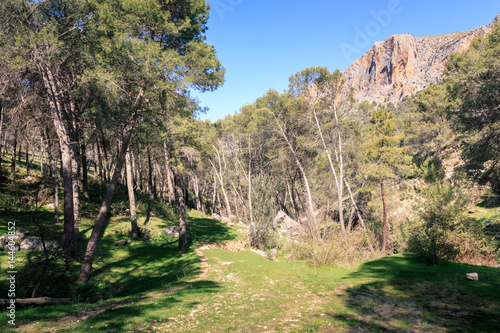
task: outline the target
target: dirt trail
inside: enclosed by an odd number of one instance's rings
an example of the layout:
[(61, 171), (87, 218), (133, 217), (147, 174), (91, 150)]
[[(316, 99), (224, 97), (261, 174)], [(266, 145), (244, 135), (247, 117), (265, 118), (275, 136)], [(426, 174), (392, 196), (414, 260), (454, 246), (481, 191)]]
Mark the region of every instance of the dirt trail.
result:
[(45, 332), (54, 332), (62, 328), (69, 328), (89, 318), (97, 315), (109, 309), (115, 309), (131, 305), (145, 300), (158, 298), (164, 295), (173, 293), (185, 288), (195, 282), (203, 280), (207, 273), (209, 268), (207, 258), (203, 255), (203, 251), (212, 248), (219, 248), (231, 251), (239, 251), (244, 249), (246, 243), (244, 240), (224, 243), (203, 245), (195, 249), (196, 254), (201, 258), (200, 273), (197, 277), (187, 282), (160, 292), (154, 293), (131, 300), (107, 304), (91, 309), (84, 310), (80, 313), (60, 318), (56, 321), (40, 322), (21, 324), (18, 326), (22, 332), (30, 333), (31, 332), (40, 332), (42, 324), (53, 326), (49, 329), (44, 329)]

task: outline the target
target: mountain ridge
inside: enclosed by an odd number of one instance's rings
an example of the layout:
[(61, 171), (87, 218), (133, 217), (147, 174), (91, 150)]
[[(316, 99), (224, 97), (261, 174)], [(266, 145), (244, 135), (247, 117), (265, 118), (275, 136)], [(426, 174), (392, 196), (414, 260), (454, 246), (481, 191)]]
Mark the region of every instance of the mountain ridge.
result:
[(470, 45), (473, 39), (479, 36), (485, 36), (491, 33), (494, 25), (500, 18), (499, 13), (492, 22), (472, 30), (429, 36), (416, 37), (410, 34), (397, 34), (389, 36), (383, 41), (376, 42), (366, 53), (356, 60), (343, 72), (346, 82), (342, 97), (346, 98), (352, 87), (355, 91), (353, 96), (360, 102), (364, 101), (380, 103), (390, 102), (395, 104), (401, 101), (404, 97), (411, 96), (433, 84), (442, 81), (444, 74), (444, 69), (451, 53), (465, 51)]

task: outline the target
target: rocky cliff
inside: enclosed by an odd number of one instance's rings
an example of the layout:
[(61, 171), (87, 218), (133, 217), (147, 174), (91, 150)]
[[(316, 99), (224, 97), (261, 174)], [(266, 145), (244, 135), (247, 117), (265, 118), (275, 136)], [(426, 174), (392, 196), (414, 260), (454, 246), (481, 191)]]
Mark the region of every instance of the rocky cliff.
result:
[(401, 101), (403, 97), (410, 96), (432, 84), (441, 81), (443, 77), (443, 71), (451, 53), (465, 51), (470, 45), (472, 40), (478, 36), (484, 36), (490, 33), (494, 25), (500, 18), (500, 13), (492, 23), (469, 31), (459, 32), (449, 34), (423, 37), (415, 37), (409, 34), (402, 34), (390, 36), (382, 42), (376, 42), (369, 51), (352, 63), (344, 72), (346, 83), (344, 97), (351, 88), (355, 88), (355, 98), (360, 101), (365, 101), (381, 103), (388, 101), (394, 103)]

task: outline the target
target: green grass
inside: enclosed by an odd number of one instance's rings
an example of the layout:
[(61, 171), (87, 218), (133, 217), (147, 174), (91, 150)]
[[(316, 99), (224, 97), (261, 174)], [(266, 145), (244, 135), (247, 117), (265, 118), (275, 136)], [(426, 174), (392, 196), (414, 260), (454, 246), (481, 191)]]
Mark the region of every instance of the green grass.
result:
[[(151, 229), (152, 242), (133, 241), (122, 247), (115, 247), (114, 242), (128, 237), (129, 217), (115, 215), (111, 217), (100, 242), (91, 280), (82, 286), (70, 286), (76, 294), (108, 297), (94, 304), (78, 303), (66, 306), (20, 309), (16, 313), (17, 330), (9, 329), (6, 315), (0, 313), (0, 326), (3, 332), (312, 332), (341, 332), (348, 331), (383, 332), (387, 331), (460, 332), (500, 332), (500, 269), (447, 262), (439, 266), (428, 266), (415, 262), (411, 257), (396, 255), (361, 264), (327, 268), (313, 267), (302, 261), (272, 262), (250, 251), (231, 252), (215, 248), (204, 251), (208, 266), (207, 272), (200, 278), (202, 262), (194, 249), (203, 244), (241, 240), (242, 234), (234, 227), (230, 227), (192, 211), (188, 218), (189, 250), (184, 256), (177, 253), (177, 239), (163, 233), (160, 229), (177, 223), (175, 219), (153, 215), (146, 209), (139, 214), (139, 225)], [(0, 212), (0, 232), (4, 233), (8, 221), (16, 221), (18, 227), (26, 228), (38, 235), (30, 214), (13, 209)], [(51, 212), (41, 212), (38, 218), (46, 224), (49, 238), (60, 237), (60, 225), (55, 225)], [(82, 240), (77, 246), (81, 252), (84, 248), (94, 220), (90, 217), (84, 217), (81, 222)], [(5, 296), (6, 253), (0, 253), (1, 261), (0, 283), (1, 293)], [(481, 208), (485, 219), (496, 225), (495, 207)], [(24, 189), (11, 183), (1, 188), (0, 196)], [(477, 282), (467, 281), (464, 274), (476, 271), (480, 275)], [(76, 262), (71, 269), (71, 280), (76, 280), (79, 266)], [(18, 253), (16, 258), (21, 266), (26, 253)]]
[[(204, 252), (208, 259), (209, 270), (202, 280), (183, 283), (183, 288), (174, 290), (169, 294), (154, 293), (162, 290), (159, 285), (150, 298), (121, 298), (105, 301), (94, 305), (78, 304), (74, 306), (38, 308), (18, 311), (17, 318), (21, 331), (43, 331), (53, 327), (59, 332), (182, 332), (262, 332), (266, 331), (287, 332), (337, 332), (352, 328), (362, 331), (379, 332), (390, 330), (403, 331), (420, 329), (427, 332), (492, 332), (500, 330), (500, 295), (496, 292), (500, 287), (500, 274), (499, 269), (451, 263), (440, 266), (428, 266), (414, 262), (409, 256), (392, 256), (355, 266), (340, 268), (314, 268), (300, 261), (288, 262), (272, 262), (250, 251), (230, 252), (219, 249), (211, 249)], [(479, 272), (480, 281), (473, 282), (465, 280), (465, 272)], [(191, 278), (198, 272), (194, 271), (187, 278)]]

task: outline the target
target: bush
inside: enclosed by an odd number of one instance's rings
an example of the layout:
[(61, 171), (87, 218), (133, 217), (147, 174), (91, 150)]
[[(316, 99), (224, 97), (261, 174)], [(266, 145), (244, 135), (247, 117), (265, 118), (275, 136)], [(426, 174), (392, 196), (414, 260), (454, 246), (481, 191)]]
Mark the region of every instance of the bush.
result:
[[(322, 244), (318, 245), (305, 242), (298, 242), (284, 237), (277, 240), (277, 247), (281, 252), (288, 253), (288, 258), (294, 260), (306, 260), (311, 266), (332, 266), (340, 264), (352, 264), (372, 260), (380, 256), (380, 254), (370, 252), (367, 241), (368, 237), (373, 238), (372, 236), (362, 231), (362, 229), (358, 228), (347, 234), (343, 235), (340, 231), (330, 234), (328, 241)], [(370, 240), (373, 244), (373, 239)]]
[(42, 250), (34, 251), (30, 251), (27, 255), (17, 278), (18, 286), (17, 296), (21, 298), (28, 298), (41, 296), (48, 297), (62, 297), (67, 296), (71, 286), (71, 281), (68, 277), (71, 263), (68, 259), (63, 256), (62, 249), (57, 249), (47, 248), (46, 252)]
[(437, 181), (422, 191), (424, 199), (419, 208), (417, 225), (412, 232), (408, 245), (408, 252), (413, 253), (419, 261), (435, 265), (442, 259), (450, 260), (473, 264), (494, 264), (494, 257), (485, 240), (480, 222), (465, 215), (467, 199), (459, 185), (453, 185), (448, 181)]
[(255, 247), (262, 250), (275, 247), (276, 243), (274, 239), (273, 232), (273, 225), (272, 221), (267, 220), (263, 221), (259, 220), (256, 222), (251, 224), (248, 233), (248, 242), (251, 247)]
[(253, 194), (252, 192), (253, 213), (255, 222), (250, 227), (248, 235), (249, 245), (263, 250), (267, 248), (272, 248), (276, 246), (275, 238), (273, 235), (274, 227), (274, 219), (278, 210), (272, 198), (274, 198), (274, 190), (272, 177), (262, 176), (257, 178), (255, 178), (253, 182)]

